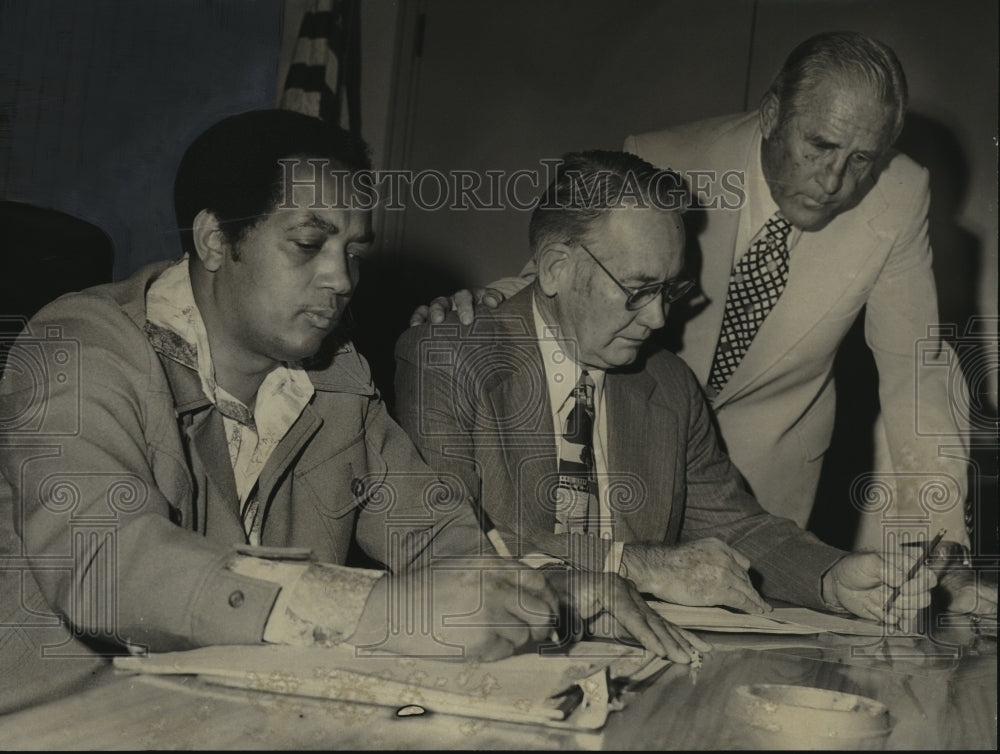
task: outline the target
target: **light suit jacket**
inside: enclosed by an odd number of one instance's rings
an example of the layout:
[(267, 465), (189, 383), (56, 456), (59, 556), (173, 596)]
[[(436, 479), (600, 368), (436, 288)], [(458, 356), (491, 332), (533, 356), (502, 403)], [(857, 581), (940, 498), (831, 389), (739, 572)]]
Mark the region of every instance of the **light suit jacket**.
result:
[[(927, 225), (929, 194), (927, 171), (902, 154), (890, 154), (859, 203), (816, 232), (803, 232), (791, 252), (789, 278), (782, 296), (761, 327), (738, 368), (712, 404), (729, 453), (766, 509), (806, 525), (816, 492), (823, 458), (832, 436), (835, 402), (833, 364), (837, 349), (859, 312), (865, 307), (865, 334), (878, 368), (880, 401), (893, 471), (881, 479), (902, 505), (889, 514), (905, 513), (949, 528), (949, 539), (965, 540), (963, 505), (966, 491), (965, 388), (954, 353), (937, 338), (938, 311)], [(735, 259), (739, 212), (724, 208), (734, 195), (722, 177), (727, 171), (742, 170), (761, 140), (757, 113), (719, 118), (628, 138), (624, 148), (657, 166), (682, 172), (709, 171), (720, 178), (698, 179), (706, 187), (696, 193), (704, 212), (704, 227), (696, 239), (701, 255), (700, 285), (708, 304), (685, 323), (679, 354), (706, 385), (722, 321), (730, 272)], [(852, 501), (876, 510), (890, 498), (876, 496)]]
[[(396, 388), (398, 417), (431, 467), (458, 476), (480, 500), (499, 529), (510, 536), (513, 551), (524, 553), (539, 551), (569, 560), (582, 567), (600, 571), (609, 545), (590, 537), (554, 534), (555, 514), (552, 491), (557, 477), (556, 443), (543, 365), (536, 339), (529, 287), (493, 311), (480, 310), (472, 326), (461, 326), (455, 319), (408, 329), (397, 342)], [(819, 577), (844, 553), (823, 544), (790, 521), (767, 514), (743, 488), (739, 475), (719, 446), (706, 403), (689, 369), (674, 355), (655, 348), (648, 358), (630, 368), (608, 372), (604, 383), (608, 425), (608, 481), (616, 540), (676, 543), (715, 535), (747, 555), (761, 579), (760, 589), (769, 596), (820, 608)]]

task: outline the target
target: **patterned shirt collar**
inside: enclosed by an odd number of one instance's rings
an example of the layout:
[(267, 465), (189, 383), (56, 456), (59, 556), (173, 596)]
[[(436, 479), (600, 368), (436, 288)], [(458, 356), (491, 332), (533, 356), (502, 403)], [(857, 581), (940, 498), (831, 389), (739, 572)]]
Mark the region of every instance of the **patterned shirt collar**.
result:
[(258, 388), (252, 410), (216, 382), (207, 333), (202, 317), (194, 299), (189, 273), (188, 261), (187, 257), (167, 268), (149, 287), (146, 297), (146, 333), (153, 347), (163, 355), (197, 372), (205, 397), (222, 415), (227, 444), (248, 541), (259, 545), (262, 525), (256, 493), (258, 479), (273, 451), (302, 413), (316, 391), (308, 373), (296, 364), (280, 365), (272, 369)]
[[(189, 272), (188, 254), (167, 269), (150, 285), (146, 295), (147, 335), (158, 352), (197, 372), (206, 398), (227, 417), (252, 427), (254, 421), (253, 412), (216, 382), (207, 331), (194, 298)], [(313, 388), (307, 373), (299, 365), (281, 365), (270, 373), (258, 391), (257, 405), (259, 409), (262, 396), (270, 394), (270, 383), (282, 389), (307, 394), (294, 401), (301, 404), (299, 412), (313, 394)]]

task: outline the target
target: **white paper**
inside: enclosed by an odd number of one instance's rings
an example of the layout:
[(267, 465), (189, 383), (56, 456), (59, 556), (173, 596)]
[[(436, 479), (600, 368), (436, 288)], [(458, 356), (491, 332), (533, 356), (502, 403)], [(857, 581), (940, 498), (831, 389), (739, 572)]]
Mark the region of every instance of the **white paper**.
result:
[[(608, 712), (607, 676), (626, 673), (642, 664), (642, 656), (629, 647), (604, 644), (575, 647), (570, 656), (518, 655), (492, 663), (453, 662), (387, 654), (358, 656), (354, 647), (310, 648), (283, 646), (216, 646), (187, 651), (115, 658), (118, 669), (155, 674), (194, 674), (209, 682), (267, 692), (298, 695), (403, 708), (414, 706), (430, 712), (579, 729), (597, 729), (605, 723)], [(584, 703), (566, 720), (557, 708), (560, 700), (550, 697), (577, 682), (585, 692)]]
[(766, 614), (753, 614), (739, 613), (718, 607), (695, 607), (652, 601), (648, 604), (663, 617), (678, 626), (697, 630), (748, 633), (753, 632), (773, 634), (815, 634), (827, 632), (861, 636), (882, 636), (886, 628), (876, 622), (824, 613), (801, 607), (777, 608)]

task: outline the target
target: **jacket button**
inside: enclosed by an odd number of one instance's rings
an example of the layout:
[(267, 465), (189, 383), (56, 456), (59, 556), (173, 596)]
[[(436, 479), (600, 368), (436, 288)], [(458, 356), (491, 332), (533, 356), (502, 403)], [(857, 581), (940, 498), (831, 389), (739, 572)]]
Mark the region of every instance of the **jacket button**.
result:
[(242, 591), (236, 590), (229, 595), (228, 600), (229, 605), (234, 608), (240, 608), (244, 603), (245, 597)]
[(353, 478), (350, 484), (350, 488), (353, 495), (358, 498), (362, 497), (365, 491), (365, 486), (363, 482), (358, 478)]

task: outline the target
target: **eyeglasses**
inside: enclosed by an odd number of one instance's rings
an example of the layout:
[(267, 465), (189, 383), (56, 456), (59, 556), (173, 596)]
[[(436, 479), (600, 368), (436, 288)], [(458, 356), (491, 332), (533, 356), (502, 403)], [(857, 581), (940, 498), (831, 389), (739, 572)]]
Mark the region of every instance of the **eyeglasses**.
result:
[(627, 310), (635, 311), (644, 307), (662, 294), (664, 304), (670, 304), (684, 297), (695, 286), (695, 281), (689, 278), (680, 277), (636, 288), (630, 288), (621, 283), (583, 243), (578, 244), (608, 276), (627, 296), (625, 304)]

